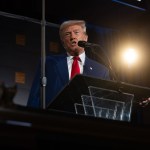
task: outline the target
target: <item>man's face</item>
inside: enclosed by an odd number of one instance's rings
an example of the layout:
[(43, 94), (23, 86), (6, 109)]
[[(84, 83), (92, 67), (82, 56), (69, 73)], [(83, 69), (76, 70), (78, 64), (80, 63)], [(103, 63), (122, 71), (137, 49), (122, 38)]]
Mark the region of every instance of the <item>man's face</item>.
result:
[(84, 52), (84, 48), (78, 46), (78, 41), (87, 41), (88, 36), (85, 34), (81, 26), (77, 25), (73, 25), (71, 26), (70, 26), (64, 29), (61, 36), (61, 39), (64, 47), (69, 54), (75, 56), (73, 55), (78, 55)]

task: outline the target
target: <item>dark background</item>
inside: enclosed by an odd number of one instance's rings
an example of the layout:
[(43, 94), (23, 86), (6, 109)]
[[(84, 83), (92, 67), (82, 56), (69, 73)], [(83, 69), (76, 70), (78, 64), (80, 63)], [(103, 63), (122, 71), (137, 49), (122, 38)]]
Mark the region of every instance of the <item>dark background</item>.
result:
[[(89, 42), (97, 43), (104, 47), (113, 65), (115, 71), (118, 75), (120, 80), (129, 83), (150, 87), (150, 78), (149, 80), (150, 66), (149, 57), (150, 53), (149, 49), (150, 37), (150, 1), (146, 0), (139, 2), (135, 0), (121, 0), (120, 2), (131, 4), (127, 5), (110, 0), (102, 0), (84, 1), (78, 0), (69, 2), (65, 0), (61, 1), (56, 0), (54, 1), (45, 0), (45, 19), (47, 23), (46, 26), (46, 54), (53, 53), (59, 53), (63, 51), (59, 40), (58, 29), (60, 23), (65, 20), (72, 19), (84, 19), (87, 23), (87, 31), (89, 35)], [(0, 81), (4, 82), (8, 86), (17, 85), (18, 89), (17, 94), (14, 99), (14, 102), (22, 105), (26, 105), (27, 100), (37, 64), (41, 55), (41, 27), (40, 23), (42, 19), (42, 0), (11, 0), (1, 0), (0, 3), (0, 71)], [(125, 43), (135, 43), (139, 49), (142, 59), (137, 67), (133, 68), (125, 68), (120, 62), (118, 55), (120, 52), (120, 47)], [(99, 50), (95, 55), (91, 52), (87, 51), (87, 54), (94, 59), (101, 62), (100, 56), (102, 55)]]
[[(104, 0), (82, 1), (78, 0), (69, 2), (65, 0), (62, 1), (56, 0), (52, 2), (48, 0), (45, 0), (45, 16), (46, 20), (50, 22), (59, 24), (65, 19), (83, 19), (87, 21), (89, 23), (91, 23), (95, 25), (114, 28), (119, 29), (128, 29), (129, 27), (133, 27), (133, 28), (141, 26), (145, 26), (149, 21), (149, 16), (150, 2), (147, 0), (140, 0), (142, 1), (135, 0), (117, 0), (123, 3), (123, 4), (122, 4), (115, 1), (118, 1), (116, 0)], [(0, 7), (1, 11), (8, 12), (14, 14), (26, 16), (33, 18), (40, 19), (42, 18), (42, 0), (21, 0), (23, 1), (15, 0), (11, 1), (7, 0), (1, 0), (0, 5)], [(126, 3), (129, 5), (125, 5), (124, 3)]]

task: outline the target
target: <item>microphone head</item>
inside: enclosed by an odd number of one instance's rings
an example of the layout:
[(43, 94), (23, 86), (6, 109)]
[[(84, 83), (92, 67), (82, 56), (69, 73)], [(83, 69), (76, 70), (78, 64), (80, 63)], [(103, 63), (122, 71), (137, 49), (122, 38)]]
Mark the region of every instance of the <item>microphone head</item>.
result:
[(78, 46), (85, 48), (87, 43), (86, 41), (78, 41)]

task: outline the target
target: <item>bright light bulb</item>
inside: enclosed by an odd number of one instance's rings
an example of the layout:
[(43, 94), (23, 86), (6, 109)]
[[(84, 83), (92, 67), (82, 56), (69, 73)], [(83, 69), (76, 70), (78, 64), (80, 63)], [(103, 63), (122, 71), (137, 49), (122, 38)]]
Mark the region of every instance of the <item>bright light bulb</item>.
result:
[(131, 64), (135, 63), (135, 62), (137, 59), (137, 54), (134, 49), (131, 48), (129, 49), (125, 52), (123, 56), (125, 61), (127, 64)]

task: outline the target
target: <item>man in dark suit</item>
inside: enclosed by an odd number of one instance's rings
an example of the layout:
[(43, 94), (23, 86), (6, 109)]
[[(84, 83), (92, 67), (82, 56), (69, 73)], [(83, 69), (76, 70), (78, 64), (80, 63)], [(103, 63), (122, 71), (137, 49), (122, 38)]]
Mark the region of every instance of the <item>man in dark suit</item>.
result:
[[(88, 40), (88, 36), (86, 32), (86, 25), (84, 20), (70, 20), (62, 23), (59, 30), (60, 37), (62, 44), (66, 51), (66, 53), (65, 54), (57, 55), (53, 55), (47, 56), (46, 61), (45, 71), (47, 79), (46, 90), (46, 106), (50, 103), (59, 92), (60, 91), (65, 87), (72, 78), (71, 75), (73, 61), (73, 57), (76, 56), (78, 57), (78, 62), (80, 74), (81, 74), (97, 78), (109, 79), (109, 72), (107, 68), (101, 64), (93, 60), (92, 60), (86, 56), (84, 48), (78, 46), (78, 41), (86, 41)], [(29, 97), (27, 104), (27, 106), (32, 107), (39, 108), (40, 106), (40, 65), (39, 67), (32, 85)]]

